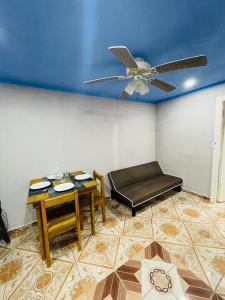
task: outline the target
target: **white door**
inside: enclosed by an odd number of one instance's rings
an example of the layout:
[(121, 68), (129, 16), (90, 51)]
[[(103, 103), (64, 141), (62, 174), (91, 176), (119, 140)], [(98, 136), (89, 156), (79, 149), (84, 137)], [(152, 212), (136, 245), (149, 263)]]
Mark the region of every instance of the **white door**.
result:
[(224, 117), (225, 111), (223, 111), (223, 122), (221, 147), (219, 169), (219, 174), (218, 191), (218, 196), (217, 201), (220, 202), (225, 202), (225, 115)]

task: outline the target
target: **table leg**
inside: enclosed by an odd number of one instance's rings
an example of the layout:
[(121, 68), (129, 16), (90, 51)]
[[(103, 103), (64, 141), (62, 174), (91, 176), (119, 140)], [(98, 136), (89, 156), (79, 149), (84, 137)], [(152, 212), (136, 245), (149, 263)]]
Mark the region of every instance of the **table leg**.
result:
[(39, 205), (37, 206), (36, 207), (36, 211), (37, 221), (39, 237), (40, 247), (42, 257), (43, 261), (46, 257), (45, 252), (44, 238), (43, 233), (43, 226), (42, 222), (41, 209)]
[(90, 204), (91, 208), (90, 206), (91, 210), (91, 223), (92, 235), (95, 235), (95, 212), (94, 197), (94, 192), (95, 191), (91, 192), (91, 204), (90, 202), (91, 206)]

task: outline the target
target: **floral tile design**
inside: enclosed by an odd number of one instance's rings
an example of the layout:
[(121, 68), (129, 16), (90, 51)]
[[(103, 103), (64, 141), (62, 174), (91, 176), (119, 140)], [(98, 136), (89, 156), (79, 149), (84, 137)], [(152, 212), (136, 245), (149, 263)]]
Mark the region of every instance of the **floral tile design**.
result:
[(28, 274), (32, 268), (36, 265), (39, 260), (40, 262), (40, 257), (38, 254), (27, 251), (16, 249), (8, 251), (8, 254), (3, 257), (0, 262), (0, 299), (6, 299), (12, 294), (22, 281)]
[[(96, 211), (96, 236), (91, 236), (90, 215), (88, 208), (84, 213), (84, 229), (82, 233), (82, 251), (77, 251), (76, 236), (74, 231), (63, 234), (51, 240), (50, 250), (51, 248), (52, 266), (48, 269), (41, 259), (37, 229), (36, 225), (29, 225), (11, 232), (12, 243), (8, 245), (0, 244), (0, 300), (11, 299), (56, 299), (65, 300), (76, 299), (81, 300), (102, 299), (103, 294), (96, 294), (96, 286), (99, 286), (98, 293), (104, 287), (104, 300), (126, 299), (133, 300), (141, 299), (141, 293), (137, 291), (138, 282), (141, 283), (141, 271), (136, 269), (134, 265), (123, 267), (128, 262), (139, 262), (143, 259), (166, 262), (175, 265), (186, 297), (191, 300), (203, 299), (218, 300), (225, 299), (225, 203), (209, 204), (207, 199), (185, 192), (177, 193), (172, 191), (165, 195), (157, 198), (154, 202), (145, 204), (137, 213), (136, 217), (131, 217), (131, 209), (114, 200), (107, 199), (107, 222), (103, 224), (101, 210)], [(153, 288), (151, 290), (151, 299), (160, 299)], [(168, 270), (164, 275), (159, 277), (162, 283), (168, 274)], [(188, 211), (183, 212), (184, 208), (193, 209)], [(210, 287), (217, 290), (217, 295)], [(169, 300), (173, 299), (171, 293)]]
[(159, 241), (173, 243), (187, 245), (192, 244), (192, 242), (190, 238), (182, 221), (173, 219), (154, 218), (152, 221), (153, 221), (154, 240)]
[(184, 299), (195, 300), (223, 300), (223, 298), (191, 271), (187, 269), (181, 269), (171, 263), (170, 253), (166, 250), (157, 242), (153, 242), (146, 247), (145, 252), (145, 259), (139, 260), (129, 260), (105, 278), (98, 283), (94, 289), (90, 286), (92, 291), (90, 299), (99, 300), (108, 299), (106, 300), (146, 299), (157, 300), (161, 299), (172, 300)]
[(172, 200), (168, 199), (168, 200), (161, 202), (158, 203), (154, 205), (154, 204), (152, 205), (153, 217), (166, 218), (173, 218), (177, 219), (179, 218), (173, 205), (173, 204)]
[(215, 223), (221, 223), (225, 224), (225, 207), (221, 206), (221, 204), (219, 204), (215, 207), (206, 207), (204, 208), (207, 213), (210, 217)]
[(126, 217), (125, 225), (124, 226), (123, 235), (135, 236), (139, 237), (152, 238), (153, 236), (152, 227), (152, 223), (151, 219), (146, 218), (134, 217), (136, 218), (130, 217)]
[(185, 222), (185, 225), (193, 242), (197, 245), (199, 245), (213, 247), (225, 248), (225, 239), (218, 229), (216, 228), (214, 224), (198, 223)]
[(96, 223), (96, 232), (108, 234), (117, 235), (121, 235), (123, 230), (125, 219), (125, 215), (121, 215), (121, 213), (116, 211), (117, 210), (111, 210), (107, 209), (106, 212), (106, 222), (103, 223), (102, 218), (102, 216), (99, 217)]
[(131, 237), (127, 236), (122, 236), (120, 239), (117, 257), (116, 260), (116, 268), (123, 264), (124, 263), (129, 260), (140, 260), (144, 258), (145, 252), (145, 248), (150, 244), (152, 240), (144, 238)]
[(54, 260), (50, 268), (47, 268), (45, 264), (41, 261), (35, 266), (19, 287), (15, 292), (11, 298), (12, 299), (38, 299), (43, 298), (47, 300), (55, 299), (65, 279), (72, 268), (73, 264), (69, 262)]
[(96, 234), (95, 236), (91, 236), (86, 245), (79, 258), (79, 262), (87, 263), (99, 266), (103, 266), (108, 268), (112, 268), (114, 267), (117, 251), (119, 241), (119, 237), (115, 236), (111, 236), (104, 234)]
[(211, 220), (207, 214), (200, 206), (186, 205), (178, 205), (180, 206), (176, 206), (176, 210), (181, 220), (186, 221), (196, 222), (205, 223), (210, 223), (211, 221)]
[(113, 271), (108, 269), (100, 267), (95, 266), (95, 267), (82, 263), (78, 263), (78, 264), (73, 266), (56, 300), (73, 299), (92, 299), (94, 292), (94, 288), (97, 283), (108, 275)]
[(196, 253), (205, 272), (209, 282), (211, 286), (215, 289), (222, 278), (225, 274), (225, 253), (224, 249), (212, 248), (207, 247), (195, 246), (194, 248)]
[(196, 275), (200, 278), (207, 284), (209, 284), (209, 283), (195, 252), (192, 246), (179, 245), (166, 243), (160, 243), (164, 249), (168, 251), (170, 254), (170, 258), (172, 263), (175, 264), (177, 268), (182, 269), (186, 269), (193, 270)]
[(197, 205), (196, 201), (194, 200), (192, 195), (189, 193), (183, 191), (179, 193), (175, 193), (177, 194), (171, 196), (172, 200), (174, 204), (174, 205), (178, 206), (176, 205)]

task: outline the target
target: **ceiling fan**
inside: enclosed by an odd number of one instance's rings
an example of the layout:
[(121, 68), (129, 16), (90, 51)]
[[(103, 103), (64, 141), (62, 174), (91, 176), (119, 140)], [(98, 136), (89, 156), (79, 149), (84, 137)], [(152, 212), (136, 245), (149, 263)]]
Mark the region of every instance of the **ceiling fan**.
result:
[(175, 70), (203, 66), (207, 64), (207, 57), (203, 55), (196, 56), (170, 62), (153, 67), (149, 63), (145, 61), (141, 58), (134, 58), (126, 46), (113, 46), (108, 48), (126, 67), (126, 76), (113, 76), (90, 80), (83, 82), (85, 84), (92, 84), (112, 80), (127, 80), (131, 79), (128, 83), (124, 90), (120, 93), (120, 98), (124, 98), (129, 95), (133, 95), (134, 92), (144, 95), (150, 91), (148, 84), (152, 85), (163, 90), (167, 92), (173, 91), (175, 88), (174, 86), (163, 81), (152, 77), (154, 75)]

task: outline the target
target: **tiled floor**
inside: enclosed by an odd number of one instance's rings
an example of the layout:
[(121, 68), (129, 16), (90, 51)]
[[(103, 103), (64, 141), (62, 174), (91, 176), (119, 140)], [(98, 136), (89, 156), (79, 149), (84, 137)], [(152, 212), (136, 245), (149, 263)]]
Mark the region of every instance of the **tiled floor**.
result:
[[(101, 287), (102, 282), (107, 280), (121, 286), (121, 294), (124, 287), (123, 281), (115, 282), (115, 270), (120, 267), (128, 261), (134, 261), (130, 270), (134, 270), (137, 279), (142, 276), (138, 266), (139, 262), (146, 257), (146, 248), (155, 241), (169, 253), (171, 262), (178, 269), (188, 269), (222, 297), (214, 299), (225, 299), (225, 203), (211, 205), (204, 199), (185, 192), (177, 193), (171, 193), (163, 197), (153, 204), (145, 207), (133, 219), (129, 209), (113, 200), (107, 200), (107, 222), (103, 225), (101, 215), (97, 211), (96, 218), (96, 236), (90, 236), (90, 220), (88, 211), (85, 219), (86, 225), (82, 233), (83, 247), (81, 252), (77, 251), (74, 232), (70, 232), (56, 238), (52, 242), (52, 266), (48, 269), (40, 257), (37, 230), (36, 226), (28, 226), (22, 229), (14, 230), (11, 235), (12, 242), (9, 246), (0, 245), (0, 299), (60, 299), (64, 300), (69, 299), (91, 300), (97, 285)], [(128, 291), (126, 299), (140, 299), (141, 296)], [(110, 300), (116, 299), (113, 294), (108, 293), (104, 299)], [(169, 299), (181, 299), (175, 292)], [(140, 289), (137, 281), (135, 287)]]

